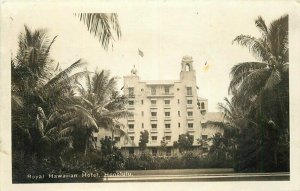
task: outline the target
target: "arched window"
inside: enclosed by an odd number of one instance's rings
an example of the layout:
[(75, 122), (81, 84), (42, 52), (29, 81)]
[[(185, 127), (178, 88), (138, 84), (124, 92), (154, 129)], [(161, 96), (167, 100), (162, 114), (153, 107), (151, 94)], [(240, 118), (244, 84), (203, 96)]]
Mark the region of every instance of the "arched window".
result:
[(190, 66), (191, 65), (187, 64), (185, 66), (185, 71), (190, 71)]
[(205, 109), (205, 107), (204, 102), (201, 102), (201, 109)]

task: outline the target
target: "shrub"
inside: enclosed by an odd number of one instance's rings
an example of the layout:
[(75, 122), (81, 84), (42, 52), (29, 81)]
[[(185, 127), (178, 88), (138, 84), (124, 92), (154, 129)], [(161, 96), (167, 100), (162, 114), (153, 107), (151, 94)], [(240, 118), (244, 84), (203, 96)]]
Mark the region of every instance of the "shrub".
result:
[(214, 160), (210, 158), (207, 156), (204, 157), (200, 155), (194, 153), (190, 151), (189, 151), (182, 153), (182, 156), (162, 157), (155, 157), (149, 154), (144, 153), (139, 156), (134, 155), (129, 157), (125, 159), (125, 169), (128, 170), (144, 170), (165, 169), (185, 169), (208, 168), (232, 168), (232, 161), (225, 160), (221, 161)]

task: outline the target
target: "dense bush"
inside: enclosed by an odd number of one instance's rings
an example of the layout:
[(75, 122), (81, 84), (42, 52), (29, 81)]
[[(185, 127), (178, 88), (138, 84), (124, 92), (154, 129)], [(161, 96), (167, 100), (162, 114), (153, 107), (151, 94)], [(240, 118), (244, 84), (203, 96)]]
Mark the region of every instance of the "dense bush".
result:
[[(62, 161), (62, 165), (54, 163), (50, 158), (45, 158), (41, 160), (35, 158), (29, 161), (27, 161), (24, 165), (24, 161), (21, 154), (13, 154), (13, 182), (22, 183), (36, 183), (59, 182), (99, 182), (103, 181), (104, 173), (101, 161), (99, 159), (103, 155), (98, 151), (91, 151), (85, 156), (79, 153), (75, 153), (71, 151), (63, 154), (65, 155), (59, 159)], [(79, 178), (55, 178), (55, 179), (47, 177), (50, 174), (64, 175), (69, 174), (77, 174)], [(98, 173), (99, 177), (92, 178), (88, 177), (81, 177), (82, 173), (88, 173), (86, 174), (94, 173), (94, 174)], [(44, 175), (44, 179), (31, 179), (27, 177), (29, 175)]]
[(112, 137), (105, 137), (100, 140), (101, 144), (101, 152), (102, 154), (100, 159), (99, 160), (101, 164), (101, 166), (105, 172), (115, 172), (116, 170), (120, 170), (124, 168), (124, 158), (122, 154), (121, 153), (120, 149), (115, 146), (115, 143), (117, 143), (110, 138)]
[(181, 155), (182, 156), (178, 156), (166, 157), (167, 156), (160, 157), (156, 157), (149, 154), (143, 153), (143, 154), (139, 156), (135, 155), (129, 156), (125, 161), (125, 169), (128, 170), (141, 170), (164, 169), (184, 169), (207, 168), (231, 168), (233, 167), (232, 162), (232, 160), (215, 160), (211, 158), (208, 156), (204, 156), (198, 155), (192, 152), (186, 152)]

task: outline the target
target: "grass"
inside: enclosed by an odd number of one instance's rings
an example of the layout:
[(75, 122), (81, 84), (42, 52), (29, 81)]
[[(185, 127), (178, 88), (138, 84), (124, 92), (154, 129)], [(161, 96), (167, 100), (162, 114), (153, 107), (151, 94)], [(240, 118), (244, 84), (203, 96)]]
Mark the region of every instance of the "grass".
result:
[(220, 173), (232, 173), (235, 171), (231, 168), (211, 168), (207, 169), (168, 169), (150, 170), (130, 170), (120, 171), (122, 172), (126, 172), (131, 173), (131, 174), (136, 176), (137, 175), (174, 175), (183, 174), (181, 175), (188, 174), (201, 174)]

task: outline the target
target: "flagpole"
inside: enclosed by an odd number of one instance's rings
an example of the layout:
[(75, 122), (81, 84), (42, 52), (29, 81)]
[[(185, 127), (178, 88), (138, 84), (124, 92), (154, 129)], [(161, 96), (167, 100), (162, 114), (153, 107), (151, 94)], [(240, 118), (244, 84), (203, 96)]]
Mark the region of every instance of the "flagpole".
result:
[(142, 52), (139, 48), (138, 51), (138, 55), (139, 59), (138, 57), (137, 69), (141, 69), (141, 60), (143, 59), (141, 59), (144, 55), (143, 50)]

